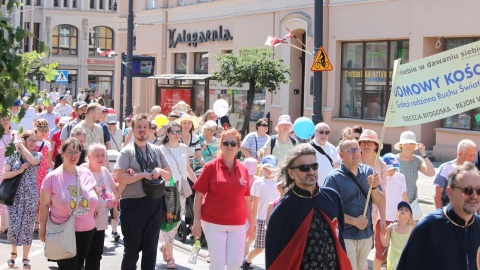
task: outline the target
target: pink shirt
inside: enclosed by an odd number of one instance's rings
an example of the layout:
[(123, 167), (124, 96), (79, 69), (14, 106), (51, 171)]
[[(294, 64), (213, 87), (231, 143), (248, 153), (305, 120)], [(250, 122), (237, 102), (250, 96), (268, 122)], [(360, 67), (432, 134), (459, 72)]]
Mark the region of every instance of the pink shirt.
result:
[[(63, 171), (63, 166), (60, 166), (46, 176), (40, 189), (50, 194), (51, 194), (50, 217), (54, 223), (62, 224), (68, 220), (76, 205), (76, 175)], [(91, 230), (95, 228), (95, 222), (94, 213), (98, 203), (98, 197), (94, 189), (96, 182), (90, 171), (87, 168), (77, 167), (77, 171), (79, 175), (80, 189), (80, 203), (77, 210), (75, 226), (75, 231), (81, 232)]]

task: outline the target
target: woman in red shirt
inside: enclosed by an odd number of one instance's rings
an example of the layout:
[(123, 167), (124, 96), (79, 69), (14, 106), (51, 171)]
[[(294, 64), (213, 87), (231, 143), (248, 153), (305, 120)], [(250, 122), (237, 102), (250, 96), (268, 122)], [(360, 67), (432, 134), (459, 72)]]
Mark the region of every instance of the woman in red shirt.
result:
[[(255, 238), (255, 224), (251, 210), (250, 203), (249, 177), (247, 169), (235, 157), (240, 148), (240, 134), (234, 129), (229, 129), (221, 136), (219, 156), (205, 165), (197, 181), (193, 187), (196, 191), (194, 206), (194, 222), (192, 233), (195, 237), (200, 237), (203, 228), (208, 245), (211, 262), (210, 269), (233, 269), (237, 270), (241, 266), (244, 253), (245, 238)], [(249, 226), (245, 234), (247, 218)]]

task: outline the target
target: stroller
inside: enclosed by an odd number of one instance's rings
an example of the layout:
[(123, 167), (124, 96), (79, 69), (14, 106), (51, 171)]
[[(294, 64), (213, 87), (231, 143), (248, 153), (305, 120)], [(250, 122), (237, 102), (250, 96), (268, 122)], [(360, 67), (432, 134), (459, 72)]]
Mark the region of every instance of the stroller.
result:
[[(194, 220), (194, 201), (195, 191), (192, 188), (193, 194), (186, 199), (185, 208), (185, 216), (183, 220), (181, 220), (177, 233), (180, 242), (185, 242), (189, 234), (190, 235)], [(207, 243), (203, 231), (199, 240), (202, 247), (206, 247)], [(200, 175), (202, 169), (201, 167), (194, 170), (197, 177)], [(191, 187), (193, 186), (193, 183), (189, 178), (188, 181)]]

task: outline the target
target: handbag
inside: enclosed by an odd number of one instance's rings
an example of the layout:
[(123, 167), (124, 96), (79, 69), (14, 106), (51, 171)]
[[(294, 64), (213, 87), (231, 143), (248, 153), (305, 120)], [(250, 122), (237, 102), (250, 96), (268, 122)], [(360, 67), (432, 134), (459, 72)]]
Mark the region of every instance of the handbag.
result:
[[(192, 189), (187, 179), (184, 179), (182, 175), (180, 182), (182, 188), (181, 191), (182, 195), (186, 198), (191, 196), (193, 193)], [(181, 174), (182, 171), (179, 166), (176, 158), (171, 151), (167, 146), (162, 146), (162, 148), (167, 150), (173, 158), (177, 167), (178, 172)]]
[(412, 209), (412, 214), (413, 218), (415, 221), (419, 220), (423, 217), (423, 213), (420, 207), (418, 200), (418, 198), (416, 199), (410, 203), (410, 205)]
[(80, 186), (78, 172), (76, 172), (77, 187), (76, 200), (76, 206), (69, 219), (65, 222), (61, 224), (57, 224), (52, 221), (50, 215), (48, 217), (46, 227), (46, 232), (44, 250), (44, 254), (47, 259), (56, 261), (61, 260), (72, 258), (77, 255), (76, 239), (75, 230), (75, 212), (77, 211), (79, 202)]
[[(21, 173), (9, 179), (4, 179), (0, 184), (0, 204), (3, 204), (8, 206), (12, 206), (13, 204), (16, 193), (22, 177), (23, 173)], [(20, 158), (21, 163), (23, 163), (23, 158), (22, 160), (21, 155)], [(13, 154), (20, 155), (20, 153), (16, 152)]]
[(169, 185), (165, 187), (165, 211), (163, 219), (161, 225), (161, 230), (165, 232), (169, 232), (175, 228), (178, 224), (181, 218), (181, 214), (180, 195), (177, 187), (173, 178), (171, 176)]
[[(153, 199), (157, 199), (165, 195), (165, 181), (161, 176), (157, 179), (147, 180), (146, 178), (142, 179), (142, 186), (143, 190), (147, 197)], [(156, 160), (154, 156), (152, 156), (150, 147), (147, 142), (146, 151), (147, 157), (149, 161), (146, 160), (136, 144), (134, 144), (135, 148), (135, 157), (140, 166), (141, 171), (144, 172), (150, 171), (154, 168), (151, 167), (156, 167)]]

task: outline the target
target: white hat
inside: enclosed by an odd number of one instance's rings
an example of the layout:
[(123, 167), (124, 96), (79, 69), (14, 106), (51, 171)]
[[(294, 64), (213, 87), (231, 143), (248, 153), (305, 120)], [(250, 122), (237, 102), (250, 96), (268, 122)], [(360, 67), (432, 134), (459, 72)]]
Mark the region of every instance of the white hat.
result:
[(279, 132), (278, 130), (278, 126), (282, 124), (289, 124), (292, 130), (293, 125), (291, 121), (291, 119), (289, 115), (282, 115), (278, 118), (278, 122), (275, 128), (276, 131)]
[(175, 123), (176, 122), (181, 125), (181, 122), (187, 120), (192, 122), (195, 130), (196, 129), (197, 129), (199, 125), (199, 122), (198, 117), (194, 116), (191, 115), (187, 113), (183, 113), (180, 118), (176, 119), (175, 118)]
[(369, 129), (365, 129), (361, 134), (358, 140), (359, 144), (361, 140), (362, 141), (371, 141), (375, 142), (378, 146), (378, 150), (380, 151), (383, 147), (383, 146), (382, 142), (378, 139), (377, 134), (375, 131)]
[(59, 121), (59, 124), (64, 124), (64, 125), (68, 123), (71, 118), (72, 117), (61, 117)]
[(395, 149), (400, 151), (401, 150), (400, 147), (402, 144), (409, 144), (411, 143), (416, 144), (415, 148), (414, 150), (418, 149), (418, 143), (417, 143), (415, 134), (411, 131), (404, 131), (400, 136), (400, 141), (395, 144), (394, 147)]

